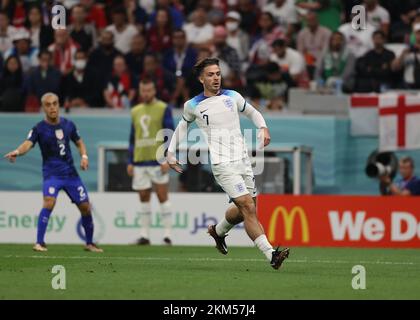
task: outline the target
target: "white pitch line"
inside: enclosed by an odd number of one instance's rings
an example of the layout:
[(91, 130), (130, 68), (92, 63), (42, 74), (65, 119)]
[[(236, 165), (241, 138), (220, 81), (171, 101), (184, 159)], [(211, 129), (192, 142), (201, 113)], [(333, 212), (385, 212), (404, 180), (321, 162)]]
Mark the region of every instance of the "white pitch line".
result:
[[(28, 256), (9, 255), (1, 257), (8, 259), (19, 259), (23, 258), (38, 259), (77, 259), (84, 260), (82, 259), (107, 260), (126, 260), (149, 261), (195, 261), (202, 262), (206, 261), (215, 262), (224, 262), (228, 261), (239, 262), (264, 262), (268, 260), (264, 259), (253, 259), (231, 258), (188, 258), (184, 259), (180, 258), (154, 257), (120, 257), (102, 256), (98, 255), (94, 256), (54, 256), (34, 255)], [(363, 264), (386, 265), (409, 265), (411, 266), (420, 265), (420, 263), (412, 262), (407, 262), (375, 261), (359, 261), (337, 260), (321, 260), (299, 259), (287, 259), (287, 263), (305, 263), (328, 264)]]

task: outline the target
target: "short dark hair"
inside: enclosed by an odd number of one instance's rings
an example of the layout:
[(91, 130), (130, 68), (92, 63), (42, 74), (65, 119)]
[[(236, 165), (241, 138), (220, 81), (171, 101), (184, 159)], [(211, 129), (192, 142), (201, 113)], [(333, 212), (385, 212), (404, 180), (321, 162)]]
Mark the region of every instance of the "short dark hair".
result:
[(50, 58), (52, 58), (52, 54), (49, 50), (45, 49), (42, 49), (44, 50), (39, 51), (38, 56), (38, 58), (42, 58), (40, 57), (44, 55), (49, 55)]
[(377, 35), (381, 35), (382, 37), (382, 38), (386, 39), (386, 37), (385, 33), (381, 30), (376, 30), (374, 33), (373, 31), (372, 38), (376, 36)]
[(286, 46), (286, 41), (284, 39), (280, 38), (278, 39), (276, 39), (272, 44), (273, 49), (275, 47), (282, 47)]
[(156, 85), (155, 83), (151, 78), (147, 77), (146, 77), (142, 79), (141, 79), (139, 83), (139, 87), (141, 85), (153, 84), (156, 89)]
[(194, 73), (197, 77), (200, 76), (205, 68), (212, 65), (216, 65), (219, 66), (219, 59), (215, 58), (206, 58), (197, 62), (194, 67)]
[(405, 156), (401, 158), (400, 161), (400, 162), (405, 163), (409, 163), (412, 169), (413, 167), (413, 170), (415, 166), (413, 158), (409, 156)]

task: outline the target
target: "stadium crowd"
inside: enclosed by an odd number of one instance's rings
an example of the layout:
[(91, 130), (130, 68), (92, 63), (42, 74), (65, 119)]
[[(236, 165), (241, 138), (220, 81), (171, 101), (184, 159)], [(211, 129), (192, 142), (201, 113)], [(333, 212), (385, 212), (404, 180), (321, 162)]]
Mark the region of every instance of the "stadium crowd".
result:
[[(185, 101), (199, 93), (202, 87), (195, 79), (192, 70), (196, 60), (208, 57), (216, 57), (220, 59), (225, 87), (237, 90), (247, 97), (258, 107), (262, 106), (271, 110), (280, 110), (286, 107), (289, 87), (313, 88), (349, 92), (381, 92), (392, 88), (407, 89), (420, 89), (420, 0), (365, 0), (361, 1), (343, 0), (190, 0), (183, 1), (159, 0), (62, 0), (0, 0), (0, 111), (30, 111), (39, 109), (39, 99), (46, 92), (53, 92), (59, 95), (61, 102), (66, 108), (89, 107), (127, 109), (138, 103), (137, 87), (140, 80), (147, 78), (155, 82), (159, 98), (175, 107), (181, 107)], [(51, 23), (53, 5), (61, 4), (66, 7), (66, 29), (52, 30)], [(355, 29), (352, 23), (352, 7), (361, 4), (366, 7), (367, 22), (363, 28)]]

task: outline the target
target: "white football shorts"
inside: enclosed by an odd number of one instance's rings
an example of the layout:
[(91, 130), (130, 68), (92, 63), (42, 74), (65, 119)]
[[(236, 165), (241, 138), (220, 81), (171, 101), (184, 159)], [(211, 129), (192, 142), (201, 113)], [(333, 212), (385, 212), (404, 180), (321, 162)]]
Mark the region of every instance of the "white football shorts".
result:
[(144, 190), (152, 188), (152, 183), (157, 184), (167, 184), (169, 181), (169, 172), (164, 174), (161, 172), (161, 168), (158, 164), (157, 166), (135, 166), (133, 174), (132, 185), (133, 190)]
[(252, 168), (250, 160), (247, 156), (246, 158), (239, 160), (212, 165), (212, 170), (216, 181), (228, 195), (232, 199), (234, 199), (244, 195), (249, 194), (253, 197), (257, 196), (257, 192), (255, 184), (255, 179)]

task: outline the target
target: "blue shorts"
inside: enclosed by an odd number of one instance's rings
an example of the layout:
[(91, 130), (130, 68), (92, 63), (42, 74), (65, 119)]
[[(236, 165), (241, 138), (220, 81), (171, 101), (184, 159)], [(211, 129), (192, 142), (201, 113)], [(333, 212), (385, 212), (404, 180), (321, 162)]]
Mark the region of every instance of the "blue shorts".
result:
[(61, 179), (57, 178), (49, 178), (43, 181), (43, 193), (44, 197), (52, 197), (57, 198), (59, 191), (63, 189), (67, 194), (73, 203), (78, 205), (84, 202), (89, 202), (87, 190), (80, 178), (81, 177), (75, 177), (71, 178), (65, 178)]

